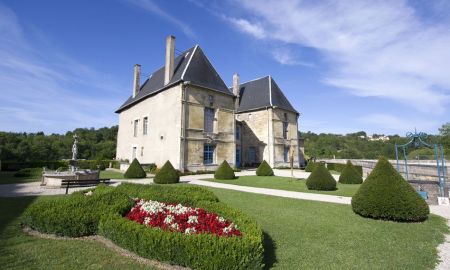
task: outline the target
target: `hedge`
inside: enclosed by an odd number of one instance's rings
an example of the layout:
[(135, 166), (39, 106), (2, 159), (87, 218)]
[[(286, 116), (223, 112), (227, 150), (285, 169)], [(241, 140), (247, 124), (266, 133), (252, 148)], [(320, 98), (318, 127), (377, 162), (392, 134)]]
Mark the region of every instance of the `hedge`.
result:
[[(71, 237), (96, 234), (102, 235), (118, 245), (131, 251), (143, 257), (197, 269), (261, 269), (263, 265), (263, 234), (261, 229), (254, 220), (239, 211), (219, 202), (216, 196), (210, 191), (202, 187), (179, 185), (175, 186), (143, 185), (125, 183), (116, 188), (101, 185), (94, 190), (91, 196), (85, 196), (85, 191), (77, 192), (66, 197), (41, 197), (28, 207), (22, 219), (23, 224), (41, 232)], [(137, 197), (149, 200), (154, 200), (168, 202), (177, 202), (194, 207), (200, 207), (220, 215), (234, 222), (242, 233), (242, 237), (219, 237), (208, 234), (201, 234), (187, 235), (182, 233), (165, 231), (147, 227), (122, 217), (135, 204), (129, 197)]]
[[(58, 161), (39, 161), (25, 162), (21, 162), (1, 161), (1, 171), (17, 171), (21, 169), (30, 168), (41, 168), (45, 167), (51, 170), (55, 170), (61, 167), (69, 167), (69, 160), (62, 160)], [(78, 167), (81, 169), (97, 169), (98, 165), (102, 171), (106, 168), (109, 168), (110, 162), (113, 168), (119, 168), (120, 164), (117, 160), (78, 160)]]
[(429, 208), (426, 202), (410, 184), (405, 180), (389, 162), (386, 158), (380, 158), (374, 169), (372, 171), (352, 198), (352, 208), (354, 212), (362, 216), (377, 219), (383, 219), (387, 220), (413, 222), (426, 220), (429, 213)]
[(324, 163), (316, 163), (315, 167), (313, 171), (307, 179), (306, 181), (306, 185), (309, 190), (324, 190), (329, 191), (336, 190), (336, 181), (327, 169)]
[(230, 166), (226, 160), (225, 159), (215, 172), (214, 174), (214, 178), (216, 179), (223, 180), (231, 180), (236, 178), (234, 171)]
[(273, 176), (274, 174), (274, 173), (272, 169), (268, 163), (264, 160), (263, 161), (257, 169), (256, 171), (256, 175), (259, 176)]
[[(346, 165), (347, 164), (335, 163), (330, 163), (326, 162), (328, 170), (333, 170), (342, 173)], [(354, 167), (361, 176), (363, 175), (363, 171), (362, 166), (357, 165), (353, 165)]]
[(86, 196), (79, 192), (66, 197), (41, 197), (28, 207), (24, 213), (22, 223), (34, 229), (44, 233), (55, 234), (60, 236), (77, 237), (91, 235), (97, 233), (100, 218), (109, 212), (112, 213), (124, 213), (133, 206), (134, 202), (125, 193), (117, 192), (102, 192), (102, 189), (109, 189), (100, 184), (94, 192), (92, 196)]
[(135, 158), (130, 165), (124, 174), (124, 178), (144, 178), (146, 177), (146, 173), (142, 167), (137, 159)]
[(346, 165), (342, 171), (339, 177), (339, 182), (345, 184), (361, 184), (363, 181), (362, 176), (357, 170), (350, 160), (348, 160)]
[(167, 161), (160, 170), (158, 170), (153, 180), (155, 184), (156, 183), (159, 184), (164, 184), (179, 183), (179, 177), (180, 179), (179, 173), (172, 165), (169, 160)]

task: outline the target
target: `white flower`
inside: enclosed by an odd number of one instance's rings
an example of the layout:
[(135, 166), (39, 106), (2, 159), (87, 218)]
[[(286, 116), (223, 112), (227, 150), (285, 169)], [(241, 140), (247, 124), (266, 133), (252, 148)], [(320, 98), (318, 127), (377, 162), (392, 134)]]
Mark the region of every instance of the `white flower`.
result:
[(233, 229), (237, 229), (237, 226), (233, 223), (232, 223), (227, 227), (223, 228), (223, 232), (226, 234), (230, 233)]
[(226, 221), (223, 217), (219, 217), (218, 215), (217, 220), (221, 223), (222, 223)]
[(189, 216), (188, 219), (187, 223), (191, 224), (198, 223), (198, 217), (196, 216)]
[(193, 227), (191, 228), (186, 228), (185, 233), (185, 234), (189, 235), (195, 233), (196, 231), (197, 230)]
[(173, 217), (175, 216), (169, 215), (168, 214), (164, 220), (164, 223), (167, 224), (168, 224), (172, 223), (175, 218)]
[(175, 230), (178, 230), (179, 226), (177, 223), (174, 223), (170, 225), (171, 228)]
[(151, 219), (150, 217), (146, 217), (144, 220), (144, 224), (147, 225), (150, 223)]

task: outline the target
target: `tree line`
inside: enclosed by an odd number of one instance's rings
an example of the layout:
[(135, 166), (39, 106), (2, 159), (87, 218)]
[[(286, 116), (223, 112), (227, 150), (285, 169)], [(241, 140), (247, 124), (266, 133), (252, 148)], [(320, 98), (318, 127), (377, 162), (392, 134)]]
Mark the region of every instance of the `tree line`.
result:
[[(114, 159), (116, 154), (116, 145), (118, 126), (98, 128), (78, 128), (63, 134), (54, 134), (46, 135), (42, 132), (28, 133), (0, 132), (0, 160), (18, 162), (47, 161), (70, 159), (72, 155), (73, 134), (78, 135), (78, 159), (101, 160)], [(307, 132), (300, 132), (301, 137), (305, 139), (305, 153), (308, 157), (354, 159), (377, 159), (380, 155), (391, 159), (395, 159), (395, 144), (404, 144), (411, 139), (395, 135), (389, 136), (389, 141), (372, 141), (368, 140), (366, 132), (362, 131), (344, 135)], [(430, 143), (439, 143), (443, 145), (445, 154), (450, 158), (450, 122), (439, 128), (439, 135), (429, 135), (425, 140)], [(411, 147), (407, 153), (409, 159), (433, 159), (433, 150), (426, 148), (415, 149)]]
[[(311, 132), (301, 132), (300, 135), (304, 140), (305, 154), (308, 158), (312, 157), (323, 158), (356, 159), (376, 159), (383, 155), (390, 159), (395, 159), (395, 144), (399, 145), (404, 144), (411, 140), (409, 137), (396, 135), (386, 136), (390, 139), (385, 141), (377, 140), (372, 141), (368, 139), (366, 132), (362, 131), (343, 135), (322, 133), (318, 134)], [(445, 123), (439, 130), (438, 135), (429, 135), (424, 139), (427, 143), (434, 144), (442, 144), (444, 153), (447, 153), (447, 160), (450, 156), (450, 123)], [(412, 146), (407, 149), (408, 159), (434, 159), (434, 150), (426, 147), (416, 148)], [(376, 138), (381, 136), (372, 136)], [(402, 156), (403, 152), (398, 154)]]
[(63, 134), (55, 134), (45, 135), (43, 132), (29, 133), (0, 132), (0, 160), (5, 161), (22, 162), (45, 161), (52, 161), (64, 159), (70, 159), (72, 156), (72, 145), (74, 140), (73, 136), (76, 134), (78, 137), (78, 159), (102, 160), (115, 158), (116, 152), (116, 145), (118, 126), (95, 129), (93, 128), (78, 128)]

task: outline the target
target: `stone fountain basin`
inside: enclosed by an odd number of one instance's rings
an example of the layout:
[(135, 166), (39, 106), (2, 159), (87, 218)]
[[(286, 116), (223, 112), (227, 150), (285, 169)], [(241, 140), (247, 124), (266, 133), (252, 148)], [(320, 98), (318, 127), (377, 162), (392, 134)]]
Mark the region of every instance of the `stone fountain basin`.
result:
[(45, 185), (47, 187), (61, 187), (63, 180), (74, 180), (81, 181), (85, 180), (87, 181), (98, 180), (99, 178), (99, 171), (97, 170), (78, 170), (74, 172), (67, 171), (57, 172), (46, 172), (43, 174), (42, 185)]

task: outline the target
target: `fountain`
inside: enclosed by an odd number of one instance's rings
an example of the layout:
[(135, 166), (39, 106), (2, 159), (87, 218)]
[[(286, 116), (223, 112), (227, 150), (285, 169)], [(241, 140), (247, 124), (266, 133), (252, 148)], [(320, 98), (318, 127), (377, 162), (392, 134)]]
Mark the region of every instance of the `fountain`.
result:
[(99, 181), (99, 170), (82, 170), (77, 167), (78, 163), (77, 161), (78, 147), (77, 148), (78, 140), (76, 133), (73, 137), (74, 141), (72, 148), (72, 158), (69, 162), (70, 169), (61, 171), (58, 170), (54, 171), (48, 171), (44, 169), (41, 185), (51, 188), (60, 187), (68, 181), (77, 181), (78, 185), (82, 185), (84, 180), (88, 184), (92, 184), (93, 180), (94, 182)]

